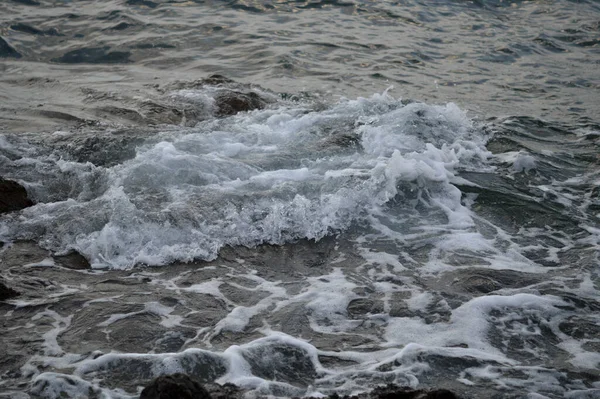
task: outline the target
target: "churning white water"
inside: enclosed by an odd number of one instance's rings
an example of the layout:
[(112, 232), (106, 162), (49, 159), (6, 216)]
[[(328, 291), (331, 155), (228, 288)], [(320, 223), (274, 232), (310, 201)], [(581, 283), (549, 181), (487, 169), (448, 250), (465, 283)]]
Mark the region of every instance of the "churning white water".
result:
[[(471, 134), (472, 126), (465, 113), (453, 104), (442, 106), (413, 103), (405, 105), (385, 92), (368, 98), (341, 101), (330, 109), (315, 111), (300, 104), (289, 103), (220, 120), (210, 120), (192, 128), (158, 133), (136, 148), (134, 158), (110, 167), (71, 161), (56, 154), (39, 157), (25, 156), (10, 162), (14, 168), (26, 166), (30, 172), (19, 177), (37, 197), (38, 204), (2, 226), (3, 240), (34, 236), (46, 247), (55, 251), (75, 250), (85, 255), (94, 267), (129, 268), (138, 263), (154, 265), (197, 259), (214, 259), (222, 246), (280, 244), (302, 238), (317, 239), (347, 229), (352, 223), (363, 223), (376, 216), (395, 212), (385, 208), (390, 200), (398, 202), (423, 201), (444, 213), (449, 228), (466, 228), (473, 224), (468, 211), (460, 202), (461, 192), (453, 186), (456, 170), (486, 167), (487, 152), (480, 136)], [(51, 201), (41, 188), (48, 173), (66, 181), (74, 189), (61, 201)], [(205, 99), (206, 93), (187, 91), (171, 93), (173, 97)], [(404, 198), (405, 190), (425, 192), (429, 198)]]

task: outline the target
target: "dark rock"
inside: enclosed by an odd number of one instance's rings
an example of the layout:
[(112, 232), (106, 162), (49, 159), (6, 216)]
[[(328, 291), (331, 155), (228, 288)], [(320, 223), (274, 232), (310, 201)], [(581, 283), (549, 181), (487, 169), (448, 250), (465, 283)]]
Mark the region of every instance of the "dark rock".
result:
[(211, 397), (207, 390), (199, 383), (185, 374), (178, 373), (166, 376), (161, 376), (155, 379), (141, 392), (140, 399), (211, 399)]
[(76, 252), (73, 252), (66, 255), (58, 256), (54, 256), (55, 262), (60, 266), (71, 269), (76, 270), (81, 270), (92, 269), (88, 261), (85, 257), (80, 254)]
[(225, 91), (215, 96), (215, 104), (217, 108), (216, 116), (228, 116), (237, 114), (239, 112), (251, 111), (252, 110), (264, 108), (265, 102), (261, 99), (259, 95), (253, 92), (244, 93), (235, 91)]
[(462, 292), (468, 292), (472, 294), (487, 294), (503, 288), (513, 288), (529, 286), (540, 281), (538, 276), (532, 274), (509, 270), (490, 270), (472, 267), (467, 269), (459, 270), (455, 272), (449, 273), (443, 277), (442, 282), (446, 288), (447, 286)]
[(206, 385), (212, 399), (238, 399), (242, 397), (242, 390), (233, 384), (227, 383), (223, 385), (213, 384)]
[(350, 317), (355, 318), (362, 318), (369, 314), (375, 314), (383, 312), (383, 302), (379, 300), (374, 300), (367, 298), (360, 298), (352, 300), (347, 307), (347, 311)]
[(22, 209), (33, 205), (33, 202), (27, 198), (27, 193), (24, 187), (13, 181), (4, 179), (0, 177), (0, 213), (10, 212)]
[(427, 393), (426, 398), (429, 399), (457, 399), (458, 397), (452, 392), (448, 390), (444, 389), (440, 389), (438, 390), (434, 390)]
[(422, 390), (415, 390), (405, 387), (399, 387), (391, 384), (385, 387), (378, 387), (371, 392), (369, 396), (373, 399), (457, 399), (458, 397), (450, 391), (443, 389), (438, 389), (430, 391)]
[(21, 58), (21, 54), (19, 53), (12, 47), (0, 36), (0, 58), (4, 57)]
[(20, 295), (18, 292), (6, 286), (2, 283), (0, 283), (0, 301), (4, 301), (6, 300), (17, 296)]
[(360, 148), (361, 144), (359, 135), (346, 133), (344, 134), (339, 134), (329, 137), (326, 141), (327, 144), (333, 145), (345, 148), (355, 147), (356, 148)]
[(452, 392), (446, 389), (424, 390), (426, 389), (415, 390), (408, 387), (400, 387), (390, 383), (388, 386), (376, 388), (370, 392), (352, 396), (341, 396), (336, 393), (329, 395), (329, 399), (459, 399), (459, 396)]
[(148, 122), (158, 124), (165, 123), (176, 124), (180, 124), (183, 116), (183, 112), (175, 108), (154, 102), (150, 101), (146, 101), (140, 106), (140, 110)]
[(119, 63), (126, 63), (130, 62), (129, 58), (132, 53), (125, 51), (109, 51), (110, 47), (106, 47), (83, 48), (71, 51), (66, 53), (60, 57), (52, 59), (52, 62), (73, 64), (82, 63), (88, 63), (93, 64), (106, 63), (110, 64)]
[(67, 152), (72, 157), (79, 162), (90, 162), (98, 166), (109, 167), (121, 163), (126, 160), (134, 158), (136, 154), (136, 147), (144, 142), (144, 137), (136, 135), (135, 133), (128, 134), (129, 130), (122, 130), (107, 135), (85, 136), (77, 137), (64, 141), (60, 141), (56, 142), (56, 147), (63, 151)]
[(392, 384), (390, 384), (384, 387), (378, 387), (367, 393), (362, 393), (358, 395), (348, 396), (349, 395), (341, 396), (336, 393), (329, 395), (329, 399), (459, 399), (460, 397), (453, 392), (446, 389), (435, 389), (431, 390), (421, 389), (412, 389), (409, 387), (402, 387)]
[(476, 293), (482, 293), (486, 294), (497, 290), (503, 287), (501, 287), (500, 283), (489, 277), (485, 276), (474, 275), (466, 278), (462, 285), (469, 291)]
[(230, 83), (234, 83), (234, 81), (222, 75), (216, 74), (214, 74), (210, 76), (209, 77), (202, 80), (202, 84), (209, 85), (218, 85)]

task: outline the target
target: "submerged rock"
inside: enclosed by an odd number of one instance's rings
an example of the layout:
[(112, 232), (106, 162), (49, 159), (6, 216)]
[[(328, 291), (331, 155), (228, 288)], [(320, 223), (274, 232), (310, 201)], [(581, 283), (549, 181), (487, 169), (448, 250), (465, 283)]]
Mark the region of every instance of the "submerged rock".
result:
[(4, 301), (20, 295), (20, 293), (8, 287), (2, 283), (0, 281), (0, 301)]
[(0, 213), (10, 212), (22, 209), (33, 205), (33, 203), (27, 196), (27, 192), (23, 186), (11, 180), (7, 180), (0, 177)]
[(361, 148), (361, 139), (359, 135), (351, 133), (343, 133), (341, 134), (336, 134), (329, 137), (325, 140), (324, 144), (329, 145), (336, 146), (344, 148)]
[[(183, 90), (201, 90), (214, 99), (214, 109), (210, 111), (212, 115), (204, 115), (207, 117), (211, 116), (224, 117), (234, 115), (240, 112), (245, 112), (263, 108), (269, 103), (275, 101), (275, 97), (271, 98), (263, 92), (260, 94), (253, 90), (253, 86), (236, 82), (222, 75), (215, 74), (206, 78), (193, 81), (177, 81), (166, 85), (160, 89), (165, 93)], [(198, 106), (198, 102), (192, 102), (187, 105)]]
[(141, 392), (140, 399), (211, 399), (211, 397), (207, 390), (199, 383), (185, 374), (178, 373), (173, 375), (161, 376), (155, 379)]
[(458, 399), (458, 397), (451, 391), (444, 389), (437, 389), (428, 391), (426, 390), (414, 390), (409, 388), (392, 385), (385, 386), (374, 389), (369, 396), (374, 399)]
[(76, 252), (73, 252), (66, 255), (54, 256), (55, 263), (59, 265), (66, 268), (76, 270), (84, 270), (91, 269), (90, 263), (88, 261), (84, 256)]
[(348, 315), (352, 318), (361, 318), (368, 314), (373, 314), (382, 313), (384, 310), (384, 303), (380, 300), (374, 300), (367, 298), (358, 298), (353, 300), (348, 304), (347, 309)]
[(330, 395), (330, 399), (459, 399), (459, 396), (450, 391), (445, 389), (423, 390), (415, 390), (408, 387), (400, 387), (394, 384), (390, 384), (384, 387), (379, 387), (368, 393), (360, 394), (357, 396), (346, 396), (342, 397), (336, 394)]
[(265, 103), (258, 94), (251, 92), (244, 93), (236, 91), (225, 91), (215, 97), (215, 104), (217, 108), (216, 116), (227, 116), (234, 115), (240, 112), (250, 111), (252, 110), (264, 108)]
[(231, 83), (235, 83), (233, 80), (219, 74), (214, 74), (207, 77), (209, 78), (202, 79), (203, 84), (206, 85), (219, 85)]

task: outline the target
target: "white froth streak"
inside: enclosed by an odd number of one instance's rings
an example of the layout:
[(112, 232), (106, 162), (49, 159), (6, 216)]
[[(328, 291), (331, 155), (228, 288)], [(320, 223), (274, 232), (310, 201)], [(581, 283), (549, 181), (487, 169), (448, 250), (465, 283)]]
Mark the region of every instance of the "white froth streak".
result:
[(46, 317), (52, 318), (53, 320), (51, 324), (53, 328), (44, 333), (42, 337), (44, 341), (43, 345), (45, 354), (49, 356), (58, 356), (64, 353), (58, 342), (58, 336), (70, 326), (73, 315), (63, 317), (55, 311), (48, 309), (47, 310), (38, 313), (32, 317), (32, 320), (37, 320)]
[(413, 318), (403, 317), (390, 320), (386, 333), (387, 345), (407, 345), (411, 343), (416, 343), (431, 347), (446, 347), (466, 344), (471, 351), (478, 351), (480, 355), (491, 354), (505, 362), (513, 362), (489, 342), (487, 335), (490, 323), (489, 314), (491, 310), (510, 308), (538, 311), (545, 315), (554, 316), (561, 311), (555, 306), (566, 305), (565, 302), (553, 296), (538, 296), (531, 294), (517, 294), (510, 296), (491, 295), (474, 298), (453, 310), (449, 323), (439, 323), (427, 324), (419, 318)]

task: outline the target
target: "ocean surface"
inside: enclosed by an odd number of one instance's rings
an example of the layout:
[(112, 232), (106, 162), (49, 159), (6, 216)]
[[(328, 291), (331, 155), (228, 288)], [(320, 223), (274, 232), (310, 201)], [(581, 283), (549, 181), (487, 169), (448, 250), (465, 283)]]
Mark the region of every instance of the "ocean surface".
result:
[[(466, 398), (600, 398), (600, 2), (555, 0), (398, 1), (0, 0), (0, 176), (23, 184), (36, 205), (0, 217), (0, 280), (22, 294), (0, 305), (0, 398), (136, 398), (152, 377), (182, 371), (205, 383), (233, 383), (245, 390), (247, 398), (356, 394), (390, 382), (415, 388), (444, 387)], [(225, 96), (238, 96), (255, 105), (237, 113), (219, 105)], [(72, 268), (79, 253), (92, 267)]]

